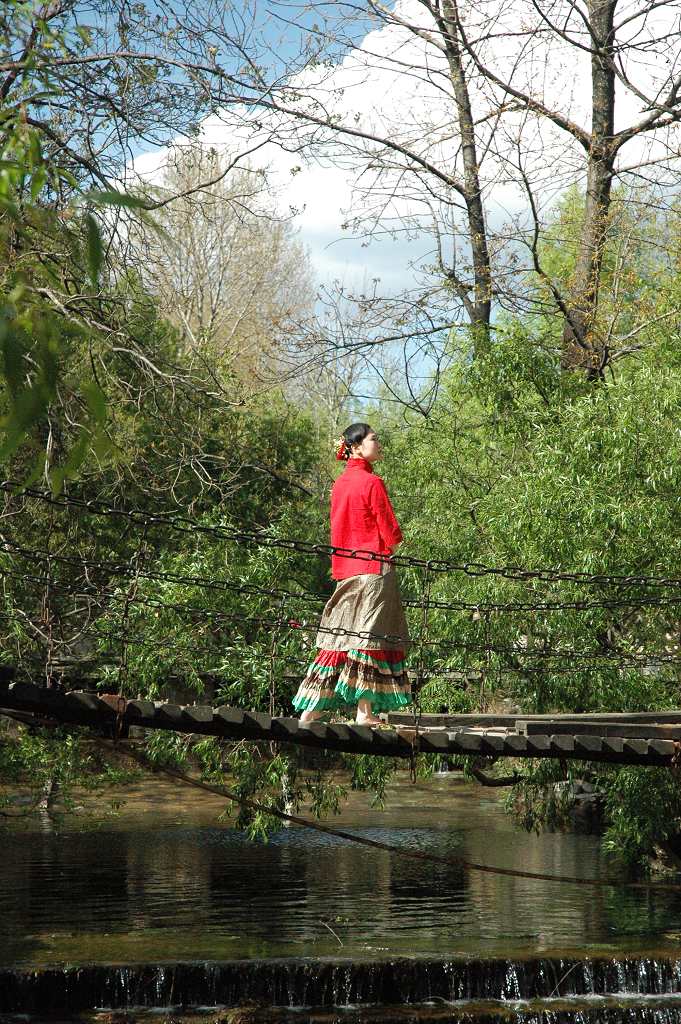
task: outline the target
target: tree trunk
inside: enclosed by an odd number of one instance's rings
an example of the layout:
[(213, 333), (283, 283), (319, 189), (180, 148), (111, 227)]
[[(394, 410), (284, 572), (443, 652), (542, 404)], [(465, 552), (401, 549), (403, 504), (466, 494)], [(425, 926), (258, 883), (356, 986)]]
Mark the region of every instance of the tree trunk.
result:
[(465, 303), (474, 333), (474, 345), (476, 356), (489, 348), (491, 307), (491, 270), (478, 166), (479, 168), (474, 122), (469, 93), (462, 60), (462, 50), (458, 34), (456, 0), (443, 0), (440, 23), (456, 105), (461, 141), (464, 172), (465, 201), (473, 269), (473, 300)]
[(613, 21), (617, 0), (588, 0), (589, 20), (592, 33), (592, 131), (587, 153), (587, 182), (584, 215), (579, 249), (564, 327), (562, 366), (566, 369), (583, 369), (590, 379), (601, 379), (609, 354), (595, 331), (604, 248), (607, 236), (615, 155), (614, 137), (615, 76), (610, 64), (613, 56)]

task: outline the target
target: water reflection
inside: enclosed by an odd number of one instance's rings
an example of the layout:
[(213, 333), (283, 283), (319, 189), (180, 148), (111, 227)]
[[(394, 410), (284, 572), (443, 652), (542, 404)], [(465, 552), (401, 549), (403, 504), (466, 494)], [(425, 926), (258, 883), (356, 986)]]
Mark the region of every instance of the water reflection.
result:
[[(569, 949), (676, 950), (681, 917), (680, 896), (591, 889), (484, 874), (455, 867), (409, 860), (296, 828), (283, 829), (267, 843), (251, 843), (228, 827), (210, 823), (189, 802), (186, 808), (176, 803), (171, 816), (130, 816), (96, 829), (68, 827), (64, 832), (16, 831), (2, 833), (5, 886), (0, 901), (0, 964), (87, 962), (301, 955), (488, 955), (550, 954)], [(386, 812), (371, 810), (367, 795), (355, 794), (339, 823), (345, 829), (402, 846), (461, 855), (474, 861), (541, 872), (593, 877), (608, 874), (596, 837), (528, 834), (515, 830), (496, 801), (450, 778), (415, 787), (398, 782), (390, 795)]]

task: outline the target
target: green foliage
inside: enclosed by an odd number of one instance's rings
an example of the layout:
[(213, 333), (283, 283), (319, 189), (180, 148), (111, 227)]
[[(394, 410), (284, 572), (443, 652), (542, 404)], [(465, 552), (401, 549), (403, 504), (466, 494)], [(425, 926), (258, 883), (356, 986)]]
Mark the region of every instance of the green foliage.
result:
[(168, 732), (154, 731), (147, 740), (145, 746), (145, 755), (152, 765), (161, 768), (168, 768), (185, 769), (188, 765), (188, 759), (191, 740), (183, 734)]
[(563, 830), (569, 827), (569, 817), (572, 806), (571, 786), (575, 771), (583, 775), (583, 766), (565, 769), (561, 763), (547, 759), (532, 763), (522, 762), (516, 766), (522, 781), (506, 796), (506, 807), (514, 813), (518, 822), (528, 831), (539, 833), (545, 830), (554, 831)]
[(249, 750), (242, 742), (225, 751), (224, 768), (234, 780), (229, 788), (239, 797), (248, 800), (254, 800), (265, 810), (238, 804), (237, 827), (244, 828), (251, 839), (266, 840), (270, 832), (282, 826), (281, 819), (267, 812), (267, 807), (295, 815), (306, 797), (309, 802), (311, 811), (319, 817), (339, 813), (341, 801), (345, 795), (345, 789), (343, 785), (330, 781), (319, 772), (307, 776), (299, 771), (296, 755), (277, 751), (266, 756), (262, 752)]
[[(26, 728), (20, 726), (11, 732), (8, 723), (0, 723), (0, 779), (5, 783), (30, 790), (29, 808), (34, 808), (40, 801), (51, 802), (52, 796), (58, 802), (60, 810), (69, 811), (75, 806), (73, 792), (76, 787), (90, 789), (103, 785), (115, 784), (121, 787), (137, 775), (102, 758), (98, 751), (93, 751), (86, 735), (72, 728)], [(6, 794), (0, 794), (0, 807), (14, 808), (17, 799), (10, 788)]]
[[(203, 525), (294, 534), (317, 540), (326, 530), (326, 495), (316, 487), (326, 468), (314, 440), (323, 427), (274, 390), (246, 404), (233, 372), (216, 354), (188, 352), (177, 331), (164, 321), (140, 277), (124, 263), (115, 226), (133, 217), (150, 225), (142, 198), (106, 186), (103, 165), (88, 169), (78, 156), (78, 141), (60, 150), (54, 135), (29, 122), (25, 101), (69, 103), (49, 55), (81, 56), (103, 39), (104, 27), (76, 28), (65, 18), (32, 19), (34, 8), (13, 0), (3, 26), (32, 43), (11, 98), (0, 113), (0, 439), (3, 476), (27, 484), (46, 479), (55, 494), (192, 517)], [(52, 508), (26, 498), (19, 489), (3, 495), (9, 542), (0, 553), (3, 587), (0, 599), (0, 661), (15, 665), (21, 678), (58, 680), (61, 671), (87, 674), (103, 688), (143, 696), (186, 700), (203, 695), (252, 708), (286, 711), (309, 654), (310, 631), (287, 626), (287, 617), (311, 626), (319, 605), (221, 589), (219, 583), (328, 592), (328, 560), (302, 560), (291, 552), (240, 548), (206, 532), (141, 529), (118, 519)], [(242, 791), (297, 806), (304, 794), (318, 813), (332, 813), (342, 796), (342, 787), (318, 775), (299, 776), (289, 757), (156, 734), (147, 741), (148, 757), (159, 766), (197, 766), (209, 778), (222, 778), (226, 771)], [(144, 98), (167, 103), (162, 69), (137, 65), (130, 76), (102, 67), (102, 93), (127, 107), (130, 93), (139, 120), (146, 108)], [(75, 763), (72, 732), (42, 735), (42, 776), (68, 788)], [(2, 753), (0, 777), (12, 780), (29, 776), (38, 756), (38, 740), (22, 731)], [(158, 32), (158, 18), (135, 12), (137, 33)], [(257, 835), (276, 820), (245, 814), (242, 820)], [(82, 778), (110, 770), (84, 755)]]
[[(101, 347), (110, 327), (95, 310), (102, 303), (99, 287), (104, 261), (104, 244), (99, 214), (105, 205), (137, 207), (140, 201), (117, 193), (83, 195), (71, 173), (44, 155), (39, 131), (26, 123), (19, 109), (6, 110), (0, 136), (0, 249), (4, 270), (0, 277), (0, 385), (0, 461), (5, 462), (23, 448), (29, 461), (24, 470), (29, 482), (46, 468), (54, 491), (60, 491), (65, 479), (74, 478), (90, 450), (101, 458), (107, 448), (105, 437), (106, 400), (91, 362), (74, 395), (79, 411), (71, 420), (70, 436), (56, 453), (52, 441), (52, 421), (61, 391), (69, 389), (68, 373), (75, 351)], [(55, 202), (66, 187), (72, 195), (68, 201)]]
[(81, 737), (74, 735), (72, 731), (62, 729), (55, 733), (47, 730), (37, 729), (23, 732), (21, 742), (6, 737), (2, 747), (3, 765), (3, 773), (16, 782), (24, 776), (30, 778), (34, 788), (41, 791), (49, 781), (62, 785), (69, 785), (87, 778), (88, 769), (92, 764), (91, 758), (84, 753)]
[(373, 757), (369, 755), (354, 755), (351, 760), (351, 789), (360, 791), (371, 790), (373, 794), (373, 806), (384, 807), (386, 786), (394, 774), (398, 763), (386, 757)]
[(607, 824), (603, 845), (609, 852), (630, 866), (646, 869), (658, 848), (678, 838), (681, 831), (681, 794), (677, 772), (666, 769), (650, 768), (644, 770), (628, 767), (613, 772), (603, 773), (599, 779), (599, 784), (604, 793)]

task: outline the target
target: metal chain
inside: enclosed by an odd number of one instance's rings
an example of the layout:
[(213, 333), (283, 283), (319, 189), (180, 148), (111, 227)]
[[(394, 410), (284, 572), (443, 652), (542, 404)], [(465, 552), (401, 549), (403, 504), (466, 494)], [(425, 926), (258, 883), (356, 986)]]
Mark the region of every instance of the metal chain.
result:
[[(521, 612), (637, 608), (674, 607), (681, 603), (681, 596), (661, 597), (646, 596), (639, 598), (600, 600), (533, 602), (498, 602), (486, 603), (429, 599), (429, 608), (441, 610), (484, 612)], [(139, 575), (145, 579), (193, 585), (206, 589), (235, 591), (246, 594), (290, 597), (312, 604), (323, 604), (329, 599), (326, 595), (303, 591), (293, 591), (282, 588), (268, 588), (253, 584), (205, 577), (200, 575), (189, 575), (157, 570), (146, 570)], [(90, 569), (98, 569), (112, 575), (125, 575), (131, 572), (130, 563), (87, 559), (51, 554), (51, 559), (62, 564)], [(45, 562), (48, 556), (44, 550), (26, 548), (5, 539), (2, 548), (24, 559), (35, 562)], [(405, 607), (422, 608), (422, 598), (406, 597), (402, 602)]]
[(72, 507), (100, 515), (124, 517), (130, 522), (164, 527), (180, 532), (209, 534), (224, 540), (288, 550), (303, 554), (325, 555), (338, 554), (364, 561), (381, 562), (389, 561), (394, 565), (428, 568), (433, 572), (443, 573), (460, 572), (472, 577), (492, 576), (516, 581), (571, 582), (587, 585), (626, 587), (640, 586), (681, 589), (681, 578), (670, 576), (653, 576), (565, 571), (552, 568), (529, 569), (517, 565), (491, 566), (478, 562), (459, 563), (442, 559), (423, 559), (402, 555), (385, 556), (363, 549), (353, 549), (290, 538), (276, 538), (266, 534), (233, 529), (223, 526), (208, 526), (184, 516), (171, 516), (134, 509), (121, 509), (92, 500), (74, 499), (57, 499), (50, 494), (22, 486), (12, 481), (0, 482), (0, 490), (12, 490), (63, 508)]
[[(530, 658), (546, 661), (565, 659), (581, 662), (585, 665), (599, 666), (610, 663), (622, 667), (648, 666), (652, 663), (673, 666), (681, 665), (681, 658), (665, 651), (651, 651), (627, 652), (614, 650), (610, 653), (595, 651), (582, 651), (567, 647), (558, 649), (547, 648), (533, 649), (490, 644), (489, 650), (494, 653), (525, 659)], [(130, 601), (149, 607), (174, 611), (184, 614), (201, 614), (208, 618), (269, 628), (284, 627), (300, 629), (307, 632), (316, 633), (318, 625), (289, 618), (275, 619), (219, 611), (198, 606), (167, 602), (151, 597), (131, 596)], [(427, 646), (444, 650), (485, 653), (488, 648), (485, 644), (439, 638), (434, 639), (424, 638), (423, 643)], [(392, 642), (399, 641), (399, 637), (388, 635), (337, 628), (324, 628), (330, 635), (347, 636), (364, 640), (386, 639)], [(84, 590), (53, 581), (51, 585), (53, 590), (59, 588), (72, 595), (92, 597), (93, 590)], [(0, 569), (0, 575), (21, 578), (23, 582), (44, 583), (46, 579)], [(93, 592), (112, 601), (126, 600), (120, 594), (101, 588)], [(129, 642), (140, 642), (131, 638)]]
[(48, 689), (55, 688), (54, 673), (54, 618), (52, 610), (53, 577), (52, 572), (52, 554), (51, 550), (54, 527), (54, 519), (53, 510), (49, 508), (48, 513), (46, 572), (45, 583), (41, 605), (41, 620), (46, 641), (45, 672), (45, 684)]
[[(121, 661), (121, 681), (126, 673), (127, 659), (127, 645), (130, 641), (129, 632), (130, 608), (133, 602), (139, 600), (153, 607), (166, 607), (179, 612), (195, 611), (204, 614), (278, 629), (292, 623), (284, 619), (272, 620), (222, 613), (212, 613), (204, 609), (147, 599), (139, 599), (137, 593), (139, 577), (165, 579), (213, 586), (218, 589), (232, 589), (247, 593), (262, 592), (280, 595), (282, 609), (286, 596), (307, 601), (322, 602), (323, 596), (283, 590), (276, 591), (247, 584), (236, 584), (229, 581), (210, 581), (200, 577), (184, 577), (179, 574), (143, 572), (138, 558), (134, 571), (133, 582), (124, 599), (122, 654)], [(544, 659), (572, 658), (597, 664), (609, 661), (622, 666), (648, 664), (653, 660), (660, 664), (679, 664), (678, 659), (666, 652), (617, 652), (607, 653), (577, 651), (570, 649), (548, 649), (529, 651), (515, 647), (492, 646), (487, 635), (483, 649), (489, 665), (492, 652), (510, 655), (516, 659), (530, 657)], [(54, 642), (52, 617), (50, 613), (50, 597), (55, 586), (52, 576), (52, 564), (54, 560), (66, 561), (70, 564), (90, 565), (127, 572), (132, 571), (130, 566), (122, 566), (118, 563), (93, 562), (56, 556), (49, 550), (38, 558), (47, 563), (47, 578), (43, 581), (45, 585), (44, 604), (47, 644), (46, 677), (49, 685), (53, 678), (53, 650)], [(429, 607), (462, 606), (464, 602), (435, 602), (430, 599), (431, 572), (442, 571), (442, 563), (432, 560), (401, 559), (396, 556), (395, 561), (422, 566), (428, 584), (419, 602), (405, 602), (408, 606), (421, 605), (423, 618), (427, 621)], [(274, 538), (241, 534), (266, 545), (293, 547), (297, 550), (313, 550), (317, 553), (348, 550), (325, 545), (312, 545), (306, 542), (278, 540)], [(474, 644), (444, 640), (433, 641), (426, 637), (422, 628), (420, 653), (422, 659), (426, 645), (473, 652), (481, 649)], [(49, 501), (51, 511), (56, 506), (91, 510), (90, 506), (98, 504), (70, 499), (60, 501), (42, 493), (26, 489), (22, 492)], [(146, 516), (140, 521), (144, 528), (144, 536), (151, 525), (156, 522), (175, 527), (176, 523), (163, 517)], [(374, 639), (374, 634), (339, 629), (333, 632), (365, 639)], [(141, 513), (108, 509), (101, 514), (121, 514), (136, 522)], [(224, 528), (207, 528), (199, 524), (192, 524), (200, 530), (225, 536)], [(35, 557), (35, 553), (22, 549), (15, 549), (23, 557)], [(540, 610), (541, 605), (532, 605), (527, 602), (524, 607)], [(380, 556), (370, 553), (372, 560), (382, 560)], [(310, 629), (306, 623), (301, 623), (298, 628)], [(564, 577), (576, 578), (574, 574), (560, 574)], [(625, 602), (630, 606), (644, 603), (640, 602)], [(93, 588), (95, 593), (102, 593), (102, 588)], [(518, 603), (512, 607), (516, 610), (522, 606)], [(656, 598), (652, 601), (661, 603), (663, 599)], [(3, 575), (11, 575), (10, 571), (3, 571)], [(590, 577), (592, 581), (605, 577)], [(644, 578), (659, 582), (658, 578)], [(670, 599), (670, 604), (680, 599)], [(535, 572), (532, 578), (540, 578)], [(91, 597), (92, 590), (85, 593)], [(636, 578), (628, 577), (628, 582)], [(119, 595), (111, 595), (117, 600)], [(5, 544), (5, 548), (14, 546)]]
[(410, 774), (412, 783), (416, 783), (417, 773), (417, 757), (420, 747), (420, 728), (422, 712), (421, 695), (425, 674), (425, 648), (428, 641), (431, 576), (430, 567), (425, 566), (422, 576), (422, 609), (416, 687), (416, 701), (415, 730), (412, 739), (410, 761)]
[(121, 695), (127, 687), (128, 677), (128, 643), (130, 624), (130, 610), (137, 597), (139, 586), (141, 568), (145, 555), (147, 531), (145, 526), (143, 534), (132, 561), (133, 569), (133, 576), (125, 595), (121, 619), (121, 652), (118, 675), (118, 691)]

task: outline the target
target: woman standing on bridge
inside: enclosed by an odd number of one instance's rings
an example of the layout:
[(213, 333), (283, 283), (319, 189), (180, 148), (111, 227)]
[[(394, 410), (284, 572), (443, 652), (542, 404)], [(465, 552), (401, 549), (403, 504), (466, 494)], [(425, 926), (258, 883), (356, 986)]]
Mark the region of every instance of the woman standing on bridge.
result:
[[(348, 464), (333, 486), (331, 496), (331, 545), (354, 553), (332, 555), (332, 574), (337, 583), (334, 593), (324, 608), (316, 641), (318, 653), (293, 699), (295, 709), (302, 712), (301, 721), (313, 721), (326, 712), (356, 706), (356, 721), (362, 724), (380, 724), (376, 713), (401, 709), (411, 703), (410, 685), (404, 665), (404, 656), (408, 641), (408, 629), (400, 598), (395, 571), (389, 560), (402, 538), (383, 480), (374, 473), (373, 466), (381, 457), (381, 445), (369, 424), (357, 423), (345, 429), (338, 445), (337, 458)], [(366, 558), (368, 552), (383, 557), (378, 559)]]

